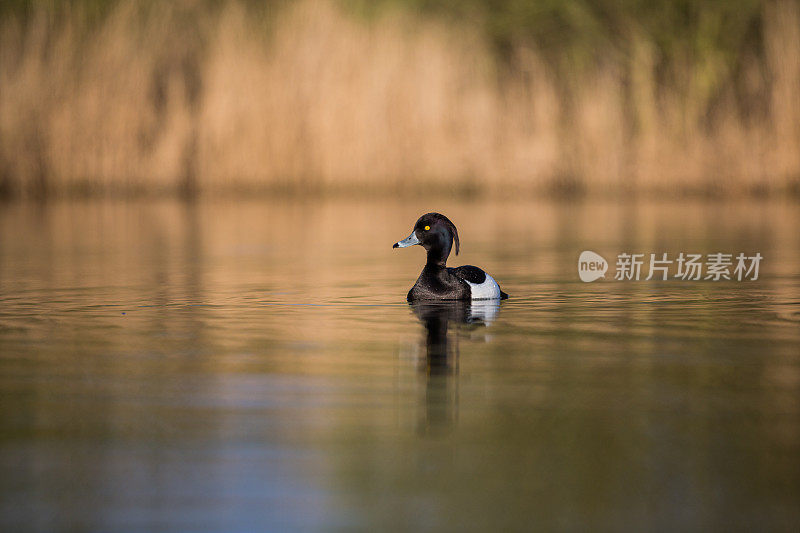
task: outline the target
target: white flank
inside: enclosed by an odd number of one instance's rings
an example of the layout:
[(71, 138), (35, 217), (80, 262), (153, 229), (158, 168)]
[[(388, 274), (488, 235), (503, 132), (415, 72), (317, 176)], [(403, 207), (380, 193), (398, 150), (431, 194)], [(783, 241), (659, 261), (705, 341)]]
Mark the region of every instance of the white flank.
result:
[(499, 299), (501, 296), (501, 292), (499, 286), (495, 280), (487, 273), (484, 282), (479, 284), (467, 281), (471, 288), (471, 299), (476, 300)]

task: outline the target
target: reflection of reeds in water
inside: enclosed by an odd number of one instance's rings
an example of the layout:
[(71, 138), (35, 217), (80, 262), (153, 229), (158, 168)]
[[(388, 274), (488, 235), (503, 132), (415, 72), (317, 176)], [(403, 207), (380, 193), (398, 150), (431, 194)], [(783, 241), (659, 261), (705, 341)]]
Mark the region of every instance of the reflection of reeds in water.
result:
[[(41, 12), (24, 24), (6, 16), (0, 35), (0, 186), (6, 194), (28, 196), (45, 194), (283, 190), (302, 192), (436, 190), (443, 192), (510, 194), (521, 192), (589, 193), (648, 192), (759, 193), (797, 191), (800, 174), (800, 15), (796, 2), (769, 3), (764, 11), (764, 53), (741, 64), (751, 97), (725, 89), (715, 101), (655, 81), (654, 56), (645, 36), (632, 49), (623, 77), (616, 66), (585, 67), (567, 89), (533, 47), (518, 46), (508, 68), (499, 68), (477, 31), (390, 12), (368, 23), (346, 15), (330, 3), (304, 2), (279, 12), (268, 25), (235, 2), (207, 10), (156, 4), (146, 8), (123, 2), (97, 27), (76, 11), (52, 17)], [(759, 112), (742, 112), (742, 98), (758, 103)]]

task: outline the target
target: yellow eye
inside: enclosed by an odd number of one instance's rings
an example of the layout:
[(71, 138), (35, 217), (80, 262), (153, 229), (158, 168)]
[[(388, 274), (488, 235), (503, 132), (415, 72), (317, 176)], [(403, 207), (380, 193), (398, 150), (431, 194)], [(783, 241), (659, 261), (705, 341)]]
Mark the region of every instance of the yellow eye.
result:
[(430, 226), (427, 226), (427, 224), (424, 228), (425, 232), (426, 231), (430, 230)]

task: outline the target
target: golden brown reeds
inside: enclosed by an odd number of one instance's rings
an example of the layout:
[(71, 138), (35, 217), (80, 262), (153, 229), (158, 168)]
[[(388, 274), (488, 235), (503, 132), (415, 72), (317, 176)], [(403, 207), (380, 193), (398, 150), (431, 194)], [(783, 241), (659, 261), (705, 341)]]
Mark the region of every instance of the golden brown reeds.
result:
[[(646, 36), (633, 34), (629, 65), (611, 61), (576, 71), (567, 89), (534, 46), (518, 43), (507, 66), (500, 67), (477, 29), (390, 10), (372, 21), (358, 20), (330, 1), (305, 1), (280, 10), (267, 32), (264, 22), (234, 0), (213, 11), (188, 4), (155, 3), (144, 8), (133, 2), (122, 2), (96, 27), (79, 10), (62, 12), (57, 20), (45, 9), (24, 21), (7, 16), (0, 29), (0, 188), (8, 196), (25, 197), (46, 195), (281, 191), (327, 193), (342, 191), (515, 194), (722, 193), (783, 193), (800, 188), (800, 14), (796, 1), (767, 2), (764, 15), (764, 54), (743, 65), (754, 98), (764, 104), (762, 113), (743, 113), (733, 90), (717, 99), (711, 119), (706, 101), (655, 80), (652, 49)], [(675, 74), (692, 80), (692, 70)]]

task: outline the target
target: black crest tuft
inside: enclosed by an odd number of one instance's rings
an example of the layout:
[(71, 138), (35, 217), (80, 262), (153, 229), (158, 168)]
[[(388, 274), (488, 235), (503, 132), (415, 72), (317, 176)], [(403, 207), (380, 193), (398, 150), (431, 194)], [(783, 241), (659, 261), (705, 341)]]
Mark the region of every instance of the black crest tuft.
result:
[(430, 225), (432, 226), (438, 222), (449, 230), (450, 233), (455, 244), (455, 254), (458, 255), (460, 250), (460, 243), (457, 229), (453, 222), (444, 215), (434, 212), (423, 215), (418, 221), (416, 226)]

